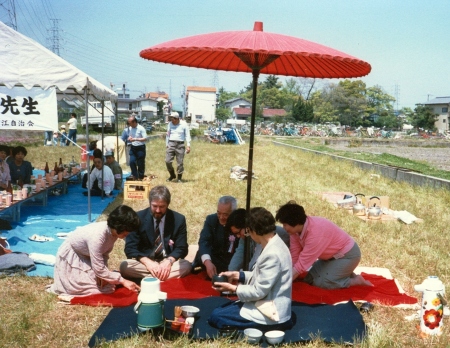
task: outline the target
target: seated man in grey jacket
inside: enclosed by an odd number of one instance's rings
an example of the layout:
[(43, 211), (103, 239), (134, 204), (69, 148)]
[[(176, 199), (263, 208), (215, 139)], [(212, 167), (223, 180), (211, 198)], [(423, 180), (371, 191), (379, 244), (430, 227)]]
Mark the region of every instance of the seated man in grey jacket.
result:
[[(246, 210), (241, 208), (232, 212), (228, 218), (225, 226), (225, 230), (233, 234), (237, 237), (240, 238), (238, 246), (229, 264), (228, 269), (230, 271), (239, 271), (244, 269), (245, 238), (244, 236), (246, 225)], [(249, 237), (250, 249), (250, 260), (248, 269), (251, 270), (255, 263), (257, 258), (261, 253), (262, 249), (261, 245), (256, 243), (251, 239)], [(277, 233), (289, 249), (290, 243), (290, 235), (280, 226), (276, 226), (275, 232)]]

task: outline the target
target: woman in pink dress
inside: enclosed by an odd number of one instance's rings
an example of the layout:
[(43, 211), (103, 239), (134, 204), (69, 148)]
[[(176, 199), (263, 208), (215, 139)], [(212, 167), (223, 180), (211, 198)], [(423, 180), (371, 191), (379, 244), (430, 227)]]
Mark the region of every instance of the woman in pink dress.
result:
[(116, 285), (120, 284), (133, 291), (138, 291), (140, 287), (133, 282), (125, 279), (118, 272), (108, 270), (107, 263), (111, 252), (117, 239), (123, 239), (132, 231), (138, 230), (140, 222), (138, 217), (133, 209), (125, 205), (121, 205), (112, 211), (106, 221), (93, 223), (77, 229), (68, 236), (57, 252), (54, 273), (54, 281), (49, 290), (57, 295), (82, 296), (103, 293), (110, 293), (114, 292)]

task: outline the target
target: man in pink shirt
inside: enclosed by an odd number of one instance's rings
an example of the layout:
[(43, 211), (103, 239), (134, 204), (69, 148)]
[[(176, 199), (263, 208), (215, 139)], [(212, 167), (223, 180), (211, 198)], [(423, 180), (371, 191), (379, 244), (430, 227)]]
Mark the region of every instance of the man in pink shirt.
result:
[(291, 200), (277, 211), (276, 220), (282, 223), (284, 229), (290, 234), (290, 249), (293, 266), (293, 279), (299, 278), (311, 285), (326, 289), (347, 288), (354, 285), (373, 286), (370, 282), (365, 280), (361, 275), (357, 275), (353, 272), (361, 260), (361, 253), (359, 247), (352, 237), (333, 223), (325, 218), (313, 216), (306, 216), (304, 208)]

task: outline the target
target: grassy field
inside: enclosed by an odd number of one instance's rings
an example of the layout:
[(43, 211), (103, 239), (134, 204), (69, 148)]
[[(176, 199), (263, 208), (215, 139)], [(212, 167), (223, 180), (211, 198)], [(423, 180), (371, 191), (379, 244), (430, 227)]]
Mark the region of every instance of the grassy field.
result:
[[(275, 146), (266, 138), (256, 138), (253, 165), (257, 179), (253, 181), (252, 206), (263, 206), (274, 213), (280, 205), (292, 199), (303, 205), (307, 214), (323, 216), (335, 222), (353, 236), (362, 250), (361, 266), (387, 267), (409, 295), (420, 297), (412, 287), (420, 283), (429, 275), (437, 275), (448, 286), (450, 279), (448, 263), (450, 262), (448, 228), (450, 224), (450, 192), (420, 187), (416, 187), (382, 178), (374, 180), (365, 172), (346, 163), (292, 149)], [(0, 347), (84, 347), (110, 309), (106, 308), (61, 305), (54, 296), (45, 292), (44, 287), (52, 282), (51, 278), (19, 276), (12, 277), (0, 276), (0, 287), (3, 291), (0, 325)], [(245, 207), (246, 183), (229, 180), (230, 168), (237, 165), (247, 168), (248, 145), (216, 145), (194, 140), (191, 153), (185, 157), (184, 184), (168, 183), (172, 196), (171, 208), (184, 214), (187, 219), (189, 244), (196, 244), (206, 215), (215, 212), (217, 199), (222, 195), (232, 195), (238, 198), (240, 207)], [(370, 330), (367, 338), (356, 346), (363, 347), (450, 347), (449, 331), (446, 317), (444, 333), (441, 337), (421, 339), (417, 327), (418, 321), (406, 321), (403, 317), (413, 314), (414, 310), (404, 310), (376, 305), (373, 311), (363, 316)], [(367, 195), (385, 195), (390, 197), (391, 208), (395, 210), (406, 210), (424, 220), (422, 224), (405, 225), (399, 222), (377, 223), (365, 223), (345, 211), (336, 209), (321, 199), (317, 192), (340, 191), (361, 192)], [(101, 345), (104, 347), (233, 347), (232, 343), (225, 341), (190, 342), (186, 339), (168, 341), (148, 336), (141, 336)], [(71, 161), (73, 155), (79, 161), (79, 150), (74, 147), (40, 147), (29, 147), (28, 159), (37, 168), (43, 167), (46, 161), (53, 163), (62, 157), (65, 164)], [(165, 180), (168, 175), (164, 162), (165, 144), (161, 138), (147, 143), (147, 174), (157, 175), (152, 184), (166, 184)], [(110, 269), (116, 269), (124, 257), (122, 241), (118, 241), (111, 256)], [(148, 202), (125, 201), (136, 210), (148, 208)], [(301, 347), (330, 347), (318, 339)], [(124, 200), (120, 195), (113, 204), (108, 207), (106, 214)]]

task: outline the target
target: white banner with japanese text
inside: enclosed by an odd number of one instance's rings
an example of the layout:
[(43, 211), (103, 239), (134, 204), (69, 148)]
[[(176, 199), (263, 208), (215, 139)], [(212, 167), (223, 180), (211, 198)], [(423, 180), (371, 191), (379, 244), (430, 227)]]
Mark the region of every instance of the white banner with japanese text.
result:
[(56, 89), (52, 88), (45, 90), (38, 87), (34, 87), (29, 90), (23, 87), (15, 87), (11, 89), (0, 85), (0, 130), (58, 130), (58, 123), (57, 104)]

